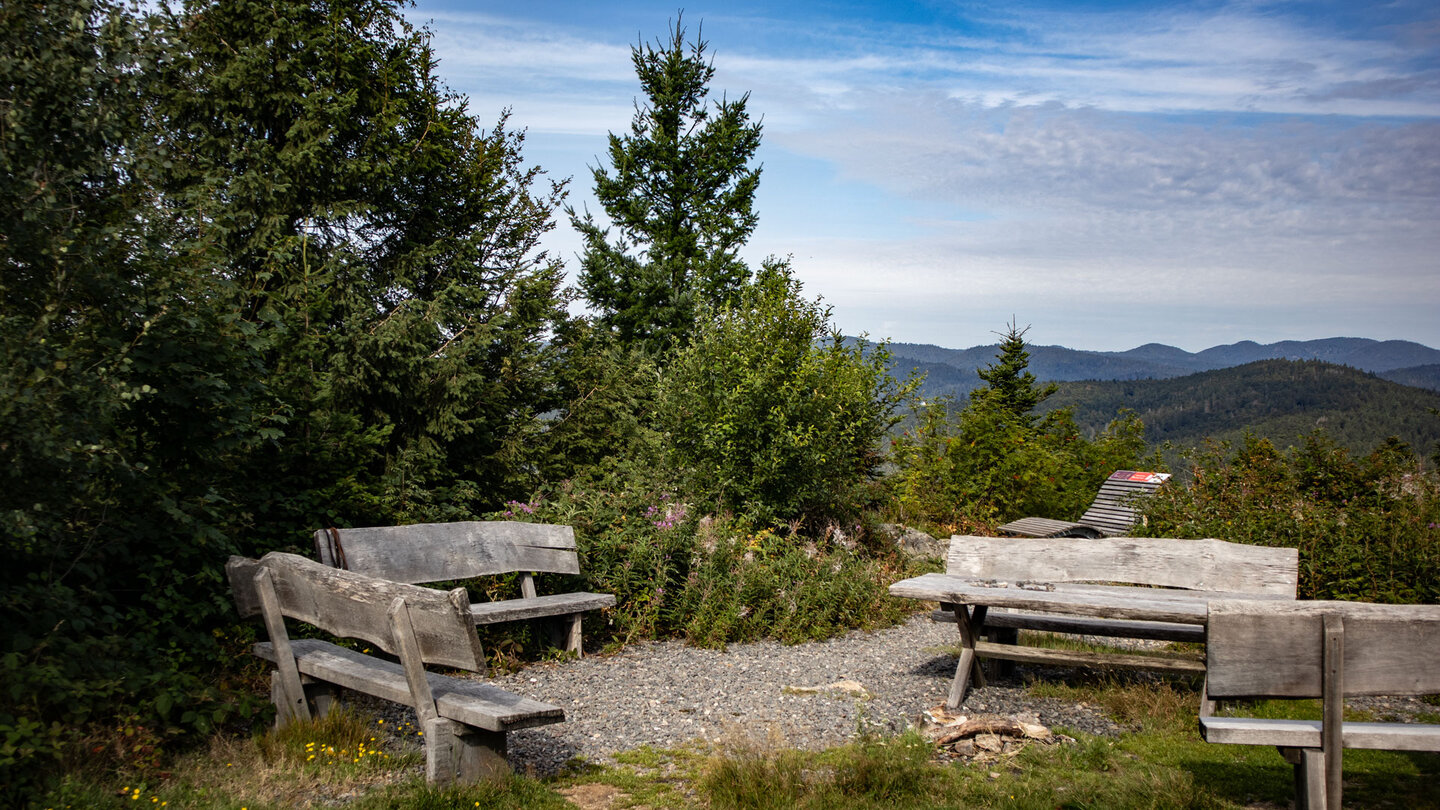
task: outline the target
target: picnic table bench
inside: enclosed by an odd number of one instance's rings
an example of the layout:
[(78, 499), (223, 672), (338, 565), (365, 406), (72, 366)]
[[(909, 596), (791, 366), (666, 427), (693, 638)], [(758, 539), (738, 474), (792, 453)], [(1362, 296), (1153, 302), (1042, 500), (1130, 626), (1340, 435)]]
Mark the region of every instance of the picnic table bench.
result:
[[(1343, 699), (1347, 696), (1376, 695), (1400, 696), (1440, 693), (1440, 605), (1395, 605), (1326, 601), (1294, 602), (1215, 601), (1209, 605), (1206, 694), (1201, 703), (1200, 731), (1212, 743), (1274, 745), (1294, 767), (1297, 807), (1306, 810), (1339, 809), (1343, 748), (1440, 752), (1440, 725), (1386, 722), (1343, 721)], [(1321, 721), (1214, 716), (1211, 700), (1222, 699), (1322, 699)]]
[(1204, 663), (1182, 657), (1048, 649), (1018, 645), (1019, 628), (1097, 636), (1204, 642), (1208, 602), (1219, 597), (1294, 601), (1298, 582), (1298, 552), (1294, 549), (1242, 545), (1213, 539), (1127, 538), (1088, 539), (1006, 538), (953, 536), (944, 574), (928, 574), (891, 584), (891, 595), (942, 603), (934, 618), (958, 623), (962, 650), (947, 703), (953, 709), (963, 702), (971, 681), (985, 684), (980, 658), (1075, 666), (1116, 667), (1203, 673)]
[[(258, 560), (231, 556), (226, 569), (240, 615), (262, 615), (270, 641), (254, 644), (253, 654), (277, 664), (272, 676), (272, 699), (277, 709), (276, 727), (329, 712), (335, 704), (337, 686), (414, 707), (424, 736), (427, 780), (437, 784), (472, 781), (509, 772), (506, 735), (508, 731), (564, 721), (562, 708), (520, 696), (491, 685), (425, 671), (425, 663), (485, 673), (485, 662), (464, 588), (443, 592), (331, 568), (297, 555), (273, 552)], [(318, 639), (289, 639), (284, 619), (303, 621), (335, 636), (359, 639), (399, 658), (398, 664)]]
[(534, 573), (580, 574), (574, 531), (570, 526), (509, 521), (474, 521), (385, 527), (316, 530), (314, 537), (318, 558), (327, 565), (401, 583), (414, 584), (461, 581), (479, 577), (521, 573), (521, 598), (476, 603), (469, 606), (474, 623), (481, 625), (533, 619), (551, 619), (551, 642), (567, 651), (583, 656), (581, 625), (583, 612), (614, 606), (616, 599), (612, 594), (581, 592), (537, 595)]

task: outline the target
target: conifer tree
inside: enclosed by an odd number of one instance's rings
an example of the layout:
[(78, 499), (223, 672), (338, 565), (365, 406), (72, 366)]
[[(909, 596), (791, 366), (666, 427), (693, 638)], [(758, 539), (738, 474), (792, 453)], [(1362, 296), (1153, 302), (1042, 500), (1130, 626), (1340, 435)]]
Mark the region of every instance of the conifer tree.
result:
[(1037, 386), (1037, 377), (1027, 369), (1029, 356), (1024, 339), (1029, 327), (1020, 329), (1012, 322), (1001, 338), (1000, 349), (995, 362), (977, 372), (987, 386), (972, 393), (972, 402), (983, 402), (996, 408), (1004, 415), (1028, 427), (1033, 426), (1036, 419), (1033, 410), (1057, 390), (1058, 386), (1055, 382)]
[(761, 124), (751, 121), (747, 111), (748, 93), (737, 99), (706, 103), (715, 67), (705, 56), (706, 42), (699, 37), (687, 44), (683, 24), (678, 18), (665, 41), (632, 47), (632, 59), (647, 102), (637, 104), (629, 136), (610, 135), (608, 155), (612, 169), (593, 168), (596, 196), (612, 226), (604, 229), (587, 210), (583, 216), (570, 209), (571, 221), (586, 241), (578, 284), (586, 300), (598, 311), (601, 324), (624, 341), (658, 352), (683, 339), (693, 324), (698, 300), (721, 305), (732, 298), (750, 277), (750, 270), (737, 254), (757, 224), (753, 204), (761, 169), (748, 165), (760, 143)]

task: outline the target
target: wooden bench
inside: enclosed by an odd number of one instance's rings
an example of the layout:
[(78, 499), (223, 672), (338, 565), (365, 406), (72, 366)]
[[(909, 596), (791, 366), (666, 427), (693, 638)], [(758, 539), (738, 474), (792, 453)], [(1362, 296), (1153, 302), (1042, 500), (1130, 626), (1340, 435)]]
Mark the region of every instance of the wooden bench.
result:
[[(1135, 602), (1166, 593), (1147, 589), (1178, 589), (1189, 593), (1167, 595), (1205, 600), (1215, 595), (1295, 600), (1298, 586), (1298, 550), (1291, 548), (1276, 548), (1231, 543), (1214, 539), (1126, 538), (1084, 539), (953, 537), (950, 544), (945, 575), (967, 580), (1007, 582), (1117, 584), (1146, 587), (1112, 591)], [(1196, 672), (1204, 671), (1202, 662), (1186, 658), (1043, 649), (1017, 645), (1019, 629), (1082, 635), (1202, 643), (1207, 635), (1202, 623), (1158, 621), (1101, 615), (1083, 615), (1001, 609), (985, 612), (983, 623), (989, 642), (976, 643), (976, 654), (983, 658), (1051, 664)], [(940, 621), (956, 621), (956, 605), (945, 605), (931, 616)], [(1196, 609), (1203, 616), (1203, 603)]]
[[(464, 588), (444, 592), (333, 569), (297, 555), (274, 552), (259, 560), (231, 557), (226, 569), (241, 616), (262, 615), (270, 641), (255, 644), (253, 654), (277, 664), (271, 680), (277, 727), (327, 712), (336, 704), (336, 686), (414, 707), (424, 734), (427, 780), (433, 783), (468, 782), (510, 772), (505, 753), (508, 731), (564, 721), (563, 710), (483, 683), (426, 672), (426, 663), (484, 673), (485, 662)], [(284, 618), (300, 620), (335, 636), (359, 639), (399, 658), (397, 664), (317, 639), (290, 640)]]
[[(1201, 705), (1200, 731), (1207, 742), (1275, 746), (1294, 767), (1297, 808), (1339, 810), (1341, 799), (1341, 767), (1344, 748), (1440, 752), (1440, 725), (1343, 721), (1343, 699), (1348, 696), (1440, 694), (1440, 606), (1392, 605), (1322, 601), (1288, 603), (1216, 600), (1209, 605), (1206, 694)], [(1322, 699), (1322, 721), (1213, 716), (1213, 699)]]
[(521, 598), (471, 604), (470, 611), (476, 625), (545, 618), (555, 620), (551, 634), (554, 645), (583, 656), (581, 621), (583, 612), (614, 606), (614, 595), (582, 592), (537, 596), (533, 573), (580, 574), (574, 531), (570, 526), (504, 521), (487, 521), (344, 529), (321, 529), (314, 536), (318, 557), (323, 564), (401, 583), (418, 584), (455, 581), (521, 572)]
[(1171, 474), (1139, 471), (1120, 470), (1111, 474), (1102, 485), (1095, 499), (1079, 521), (1073, 522), (1037, 517), (1023, 518), (998, 527), (1000, 534), (1047, 538), (1062, 537), (1085, 537), (1094, 538), (1124, 535), (1132, 529), (1140, 517), (1135, 507), (1136, 501), (1149, 496), (1170, 478)]

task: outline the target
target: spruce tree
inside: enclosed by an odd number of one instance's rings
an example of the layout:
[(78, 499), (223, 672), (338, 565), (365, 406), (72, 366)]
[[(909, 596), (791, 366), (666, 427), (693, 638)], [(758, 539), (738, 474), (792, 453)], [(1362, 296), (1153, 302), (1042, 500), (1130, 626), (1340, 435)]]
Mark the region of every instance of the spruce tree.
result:
[(1028, 427), (1033, 426), (1036, 419), (1033, 410), (1057, 390), (1058, 386), (1055, 382), (1037, 386), (1037, 377), (1027, 369), (1029, 356), (1024, 338), (1029, 327), (1019, 330), (1012, 321), (1002, 338), (995, 362), (977, 372), (988, 386), (972, 393), (972, 400), (977, 404), (983, 402), (998, 409), (1002, 415)]
[(585, 239), (578, 285), (586, 300), (599, 312), (599, 322), (620, 339), (657, 352), (683, 340), (693, 324), (698, 300), (723, 305), (749, 280), (750, 270), (737, 254), (757, 224), (753, 204), (761, 169), (749, 166), (761, 138), (761, 124), (751, 121), (746, 108), (749, 95), (707, 103), (714, 66), (705, 56), (707, 43), (699, 37), (687, 44), (683, 24), (677, 19), (665, 41), (632, 47), (632, 59), (647, 102), (637, 104), (629, 136), (610, 135), (608, 155), (612, 169), (593, 168), (596, 196), (612, 226), (603, 229), (588, 211), (582, 216), (570, 208), (572, 223)]

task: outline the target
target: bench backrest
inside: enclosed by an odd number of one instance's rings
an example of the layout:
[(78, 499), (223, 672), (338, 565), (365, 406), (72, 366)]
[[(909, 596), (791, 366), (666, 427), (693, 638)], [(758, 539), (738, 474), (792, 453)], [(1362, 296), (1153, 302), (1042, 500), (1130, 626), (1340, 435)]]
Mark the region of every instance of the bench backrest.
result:
[(318, 530), (314, 536), (318, 557), (324, 564), (398, 582), (414, 584), (468, 579), (476, 577), (521, 572), (579, 574), (579, 565), (573, 530), (570, 526), (503, 521), (477, 521), (385, 527)]
[(997, 538), (953, 535), (947, 560), (947, 574), (982, 580), (1062, 582), (1108, 582), (1247, 594), (1295, 597), (1298, 585), (1298, 550), (1291, 548), (1275, 548), (1231, 543), (1215, 539), (1115, 538), (1088, 540), (1045, 538)]
[(1440, 605), (1392, 605), (1331, 601), (1278, 602), (1270, 601), (1217, 600), (1210, 603), (1207, 636), (1207, 689), (1210, 699), (1317, 698), (1323, 695), (1322, 663), (1325, 616), (1339, 617), (1343, 632), (1343, 695), (1407, 695), (1440, 693)]
[(468, 595), (463, 588), (445, 592), (335, 569), (297, 555), (273, 551), (258, 561), (237, 556), (230, 558), (226, 569), (240, 614), (245, 617), (262, 614), (262, 597), (255, 575), (262, 570), (268, 571), (281, 615), (305, 622), (336, 636), (360, 639), (399, 657), (401, 652), (389, 613), (396, 598), (404, 599), (422, 662), (484, 673), (484, 657), (471, 615)]
[(1084, 525), (1098, 529), (1108, 535), (1118, 535), (1127, 533), (1139, 518), (1134, 502), (1151, 494), (1162, 484), (1170, 478), (1170, 474), (1139, 471), (1120, 470), (1111, 474), (1102, 485), (1095, 499), (1078, 522)]

